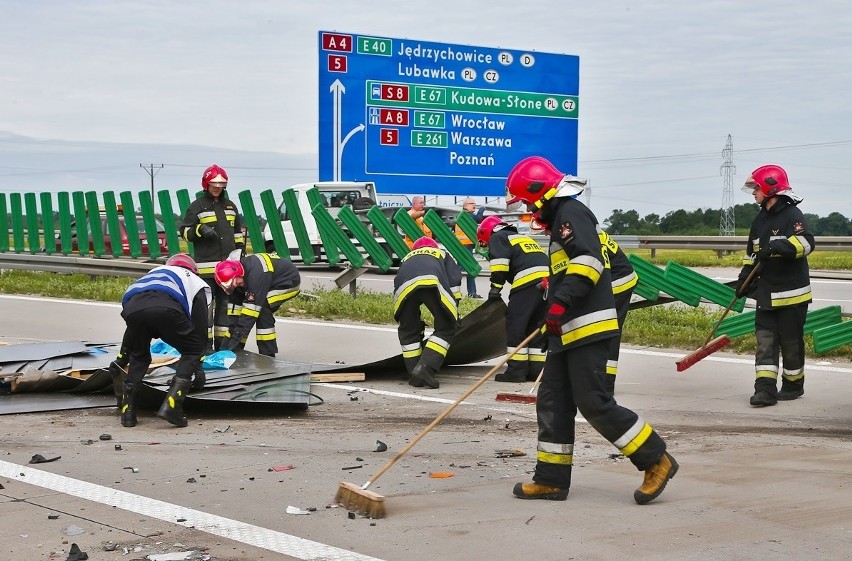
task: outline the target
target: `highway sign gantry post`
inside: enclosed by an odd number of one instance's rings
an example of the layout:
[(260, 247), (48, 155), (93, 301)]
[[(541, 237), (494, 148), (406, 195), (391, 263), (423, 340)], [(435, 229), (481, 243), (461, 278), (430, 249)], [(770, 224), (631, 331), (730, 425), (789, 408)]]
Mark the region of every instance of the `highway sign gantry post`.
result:
[(318, 35), (319, 57), (319, 180), (375, 181), (381, 193), (414, 193), (428, 195), (453, 195), (504, 196), (506, 176), (513, 165), (526, 156), (540, 155), (552, 160), (563, 172), (576, 174), (579, 103), (579, 60), (578, 56), (320, 31)]

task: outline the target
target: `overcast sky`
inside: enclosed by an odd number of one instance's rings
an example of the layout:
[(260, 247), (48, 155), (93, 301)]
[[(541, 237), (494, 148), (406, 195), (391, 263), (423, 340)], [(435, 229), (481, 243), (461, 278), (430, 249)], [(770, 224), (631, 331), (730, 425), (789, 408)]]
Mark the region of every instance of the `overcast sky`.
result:
[[(317, 160), (317, 30), (578, 55), (580, 59), (579, 174), (590, 178), (592, 208), (602, 221), (616, 208), (663, 215), (675, 209), (718, 208), (722, 205), (722, 150), (730, 133), (736, 170), (734, 205), (752, 200), (738, 189), (750, 171), (765, 162), (785, 166), (795, 190), (804, 197), (803, 211), (825, 215), (836, 210), (852, 218), (852, 9), (848, 0), (778, 1), (617, 1), (535, 0), (527, 2), (489, 0), (408, 2), (331, 0), (300, 1), (0, 0), (0, 154), (0, 187), (5, 193), (36, 181), (55, 189), (58, 179), (92, 183), (64, 188), (87, 188), (96, 181), (54, 154), (57, 147), (69, 150), (82, 141), (134, 146), (135, 153), (109, 152), (112, 159), (94, 163), (80, 152), (79, 159), (102, 179), (145, 186), (149, 178), (137, 166), (156, 154), (166, 166), (156, 178), (163, 187), (194, 186), (204, 167), (214, 161), (231, 169), (231, 189), (259, 183), (279, 189), (284, 181), (315, 179)], [(138, 144), (173, 145), (167, 157), (140, 149)], [(297, 154), (297, 161), (275, 156)]]

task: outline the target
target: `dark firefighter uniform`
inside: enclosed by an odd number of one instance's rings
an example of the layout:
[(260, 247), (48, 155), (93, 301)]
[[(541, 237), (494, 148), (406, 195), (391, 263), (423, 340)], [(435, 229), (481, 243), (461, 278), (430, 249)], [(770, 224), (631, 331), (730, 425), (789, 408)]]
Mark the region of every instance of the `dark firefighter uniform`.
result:
[(207, 313), (210, 297), (210, 289), (204, 281), (186, 268), (172, 266), (161, 266), (155, 268), (130, 285), (122, 299), (122, 315), (127, 325), (121, 348), (126, 348), (129, 359), (128, 376), (123, 385), (123, 394), (121, 412), (123, 425), (129, 427), (136, 426), (135, 406), (139, 385), (146, 373), (152, 359), (150, 349), (151, 339), (160, 338), (180, 352), (180, 358), (177, 364), (175, 377), (161, 411), (169, 421), (180, 426), (186, 426), (180, 405), (206, 347)]
[(618, 334), (610, 339), (608, 358), (606, 368), (605, 385), (608, 393), (614, 393), (616, 378), (618, 371), (621, 338), (633, 291), (638, 281), (638, 277), (625, 254), (614, 240), (605, 232), (601, 232), (600, 239), (607, 251), (610, 264), (612, 283), (612, 288), (619, 329)]
[[(213, 299), (208, 322), (211, 329), (207, 336), (214, 349), (219, 349), (223, 338), (227, 337), (228, 321), (227, 313), (228, 297), (216, 283), (214, 277), (215, 266), (220, 261), (227, 259), (230, 253), (236, 249), (245, 250), (245, 239), (238, 210), (235, 204), (227, 198), (225, 189), (217, 201), (207, 190), (202, 195), (190, 204), (179, 230), (183, 239), (193, 244), (194, 258), (198, 265), (199, 275), (211, 288)], [(204, 236), (204, 225), (213, 229), (215, 235)]]
[[(461, 297), (460, 287), (462, 275), (458, 264), (442, 249), (430, 247), (421, 247), (410, 252), (403, 258), (394, 280), (394, 319), (399, 323), (398, 334), (406, 369), (410, 376), (418, 366), (426, 371), (430, 380), (440, 369), (456, 332), (458, 320), (458, 302)], [(421, 318), (421, 305), (425, 305), (434, 317), (434, 332), (424, 341), (425, 324)]]
[[(549, 275), (549, 260), (547, 255), (535, 241), (528, 236), (520, 235), (514, 227), (506, 226), (499, 230), (495, 228), (488, 240), (488, 250), (490, 265), (490, 298), (499, 297), (504, 285), (509, 281), (510, 287), (506, 317), (506, 333), (507, 351), (511, 352), (533, 331), (541, 326), (546, 312), (546, 304), (540, 287), (541, 281)], [(497, 381), (523, 382), (535, 380), (544, 365), (545, 353), (542, 348), (545, 338), (541, 336), (527, 347), (520, 350), (509, 359), (507, 369), (495, 377)]]
[(228, 312), (231, 326), (228, 332), (228, 336), (222, 343), (222, 350), (243, 349), (252, 327), (256, 328), (256, 340), (259, 354), (275, 357), (278, 351), (274, 314), (282, 303), (300, 294), (300, 274), (296, 267), (288, 260), (279, 258), (277, 254), (258, 253), (245, 257), (240, 260), (244, 270), (244, 286), (237, 288), (231, 296)]
[(807, 257), (815, 247), (814, 237), (808, 229), (802, 211), (785, 196), (777, 196), (777, 202), (768, 210), (762, 208), (754, 220), (749, 233), (746, 252), (739, 278), (741, 283), (750, 272), (762, 250), (772, 255), (762, 259), (763, 264), (756, 281), (747, 287), (748, 295), (756, 300), (755, 326), (757, 347), (755, 361), (755, 391), (765, 391), (776, 397), (779, 368), (779, 349), (783, 358), (782, 391), (802, 390), (804, 382), (804, 367), (805, 353), (803, 330), (809, 304), (812, 300)]
[(634, 412), (617, 404), (613, 397), (605, 391), (604, 378), (610, 340), (617, 336), (619, 328), (613, 299), (608, 252), (601, 243), (602, 230), (591, 210), (574, 198), (555, 197), (548, 204), (551, 212), (550, 269), (548, 304), (557, 303), (564, 307), (561, 337), (548, 335), (548, 352), (537, 398), (538, 434), (537, 462), (533, 479), (537, 483), (566, 489), (570, 486), (575, 436), (575, 417), (578, 410), (593, 428), (618, 448), (640, 470), (647, 470), (659, 462), (666, 449), (665, 442), (651, 427)]

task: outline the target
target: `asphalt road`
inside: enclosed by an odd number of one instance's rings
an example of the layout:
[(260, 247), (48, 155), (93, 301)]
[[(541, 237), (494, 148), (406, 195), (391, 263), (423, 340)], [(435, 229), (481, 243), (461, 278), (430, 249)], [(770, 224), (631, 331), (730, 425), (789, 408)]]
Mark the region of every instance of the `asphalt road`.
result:
[[(805, 397), (762, 410), (748, 406), (753, 380), (752, 357), (717, 353), (680, 374), (673, 367), (682, 350), (623, 348), (617, 399), (638, 412), (663, 435), (682, 468), (665, 492), (650, 505), (637, 506), (631, 496), (642, 475), (582, 421), (578, 425), (574, 480), (567, 502), (523, 501), (511, 497), (513, 483), (528, 479), (535, 462), (535, 406), (496, 401), (497, 392), (527, 392), (530, 385), (487, 382), (371, 488), (386, 497), (388, 516), (383, 519), (349, 518), (343, 509), (329, 507), (340, 480), (361, 484), (495, 362), (442, 371), (440, 390), (414, 389), (396, 375), (354, 384), (313, 384), (324, 403), (305, 411), (245, 412), (189, 411), (190, 426), (178, 430), (145, 411), (137, 428), (121, 428), (112, 408), (1, 416), (0, 465), (0, 551), (9, 559), (65, 559), (73, 542), (95, 559), (145, 559), (147, 555), (193, 550), (219, 561), (314, 559), (495, 559), (582, 560), (845, 559), (852, 544), (852, 396), (852, 363), (808, 362)], [(0, 296), (0, 341), (119, 340), (123, 325), (116, 305)], [(394, 328), (286, 320), (278, 323), (283, 358), (308, 362), (362, 362), (399, 353)], [(495, 451), (518, 449), (527, 455), (500, 459)], [(34, 454), (60, 460), (28, 466)], [(377, 440), (387, 444), (388, 452), (375, 452)], [(452, 472), (449, 478), (430, 478), (433, 472)], [(310, 514), (288, 514), (288, 506), (306, 512)]]

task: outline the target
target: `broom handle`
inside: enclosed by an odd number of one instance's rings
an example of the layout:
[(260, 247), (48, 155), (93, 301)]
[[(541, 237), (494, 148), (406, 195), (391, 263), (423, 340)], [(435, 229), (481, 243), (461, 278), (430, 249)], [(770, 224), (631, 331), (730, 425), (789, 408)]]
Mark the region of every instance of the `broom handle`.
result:
[(544, 369), (542, 368), (529, 392), (531, 394), (535, 393), (535, 392), (541, 381), (543, 374)]
[[(730, 302), (720, 318), (715, 324), (709, 336), (701, 348), (706, 347), (714, 337), (715, 334), (724, 319), (740, 297), (735, 294), (734, 298)], [(758, 261), (754, 266), (742, 284), (743, 289), (747, 287), (751, 282), (756, 274), (762, 266), (762, 262)]]
[(500, 368), (506, 364), (511, 357), (530, 344), (540, 333), (540, 329), (537, 329), (528, 335), (516, 348), (511, 351), (497, 364), (484, 375), (440, 414), (424, 429), (405, 446), (391, 459), (382, 466), (360, 489), (366, 489), (388, 470), (418, 442), (445, 418), (463, 401), (484, 383)]

